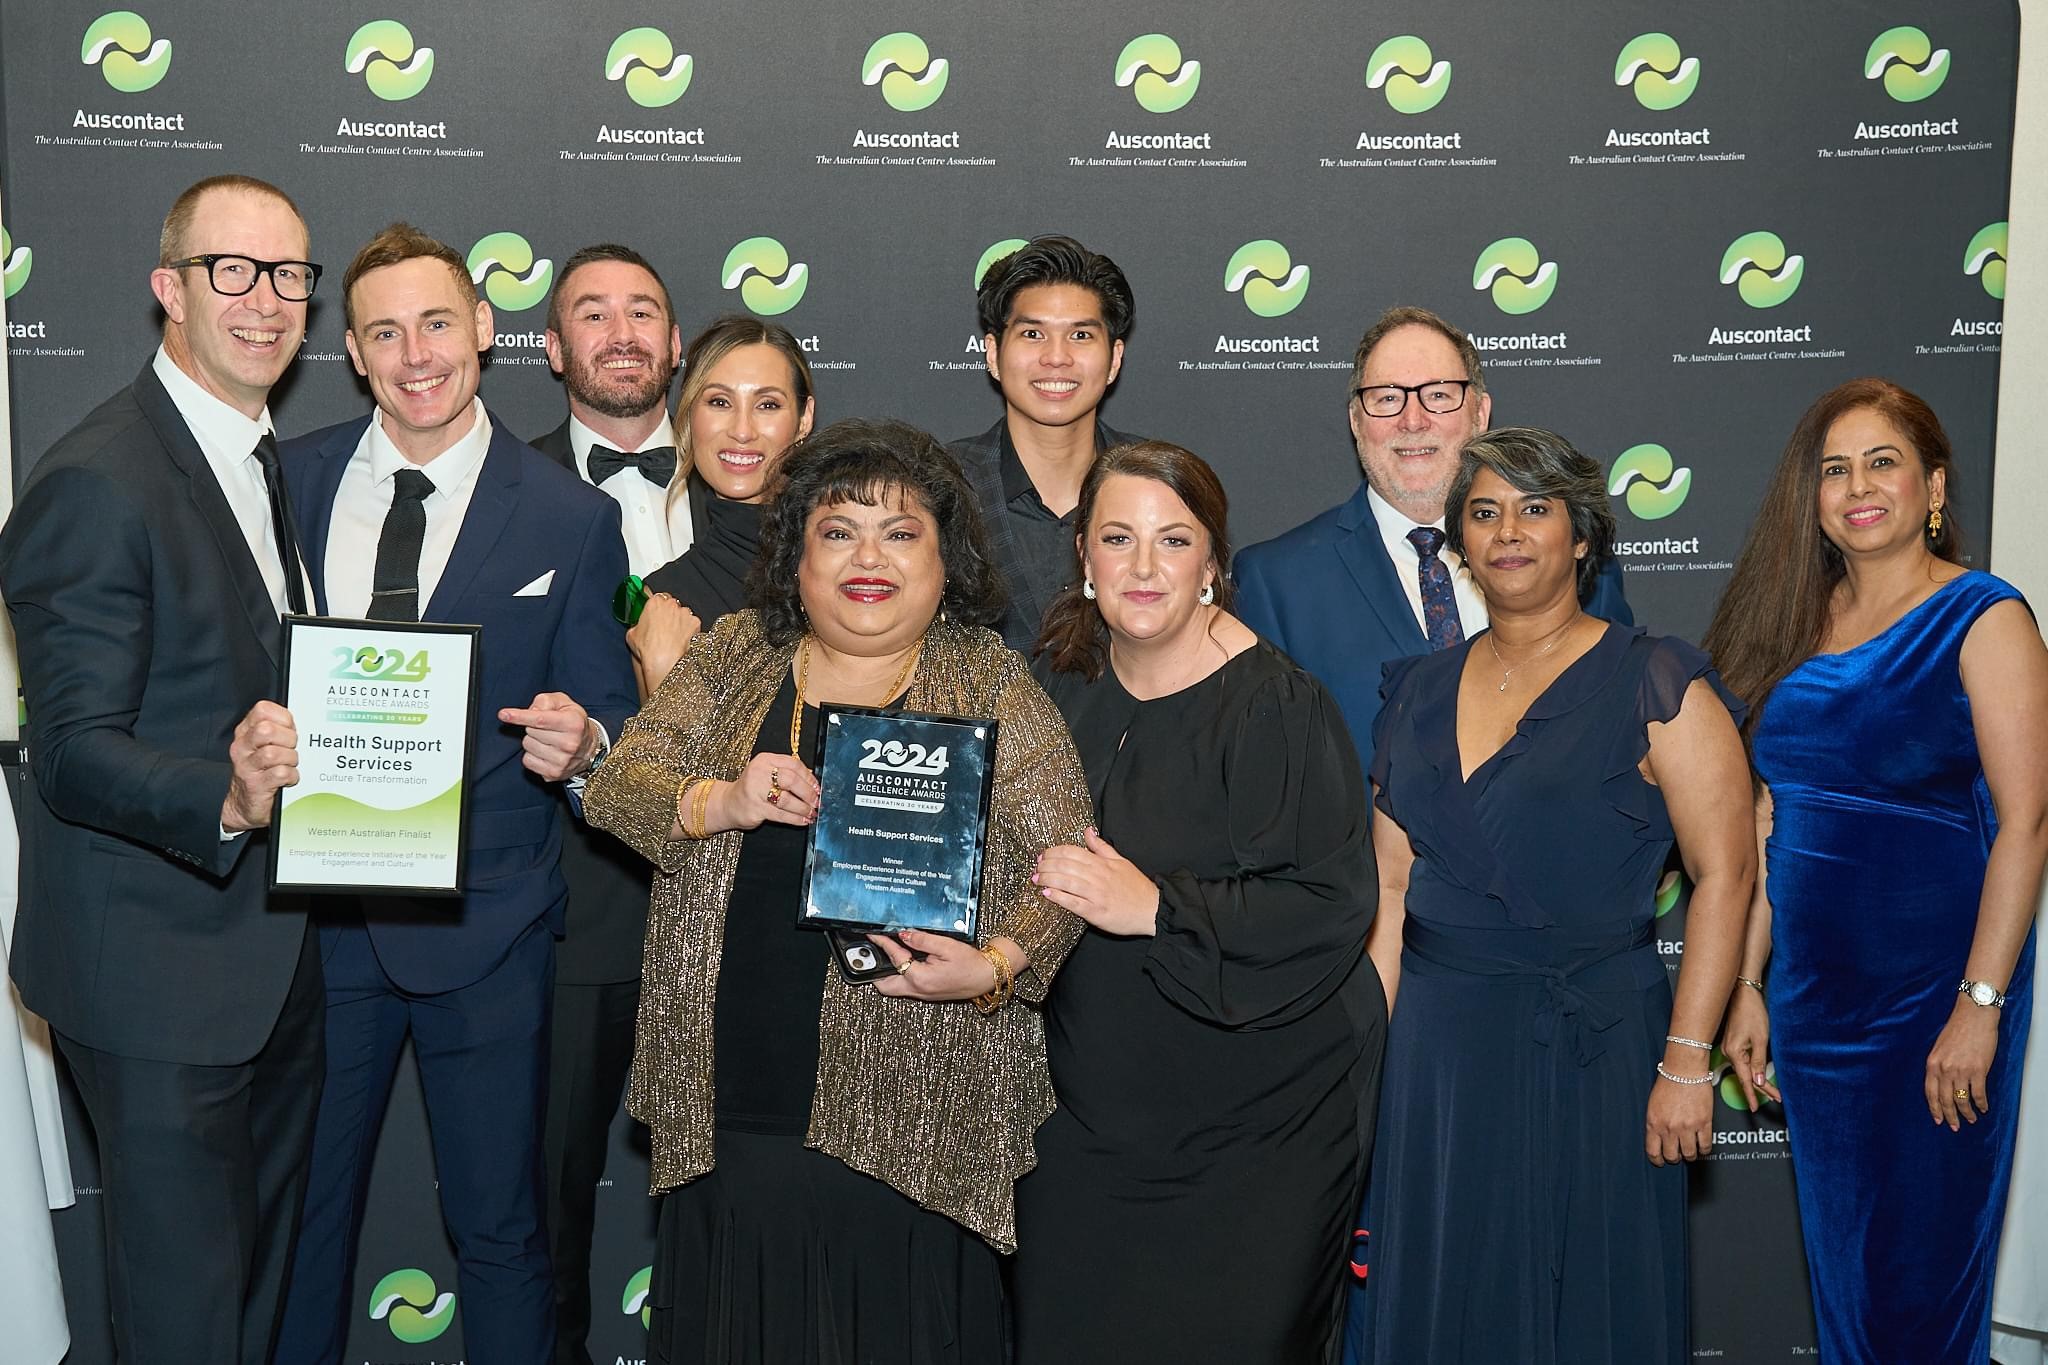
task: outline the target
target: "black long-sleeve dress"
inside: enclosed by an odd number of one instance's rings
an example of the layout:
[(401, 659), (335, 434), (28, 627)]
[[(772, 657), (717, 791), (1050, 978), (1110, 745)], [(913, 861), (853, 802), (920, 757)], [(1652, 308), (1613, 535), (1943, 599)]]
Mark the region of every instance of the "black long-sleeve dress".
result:
[(1157, 937), (1116, 938), (1091, 929), (1066, 962), (1047, 1007), (1048, 1046), (1059, 1109), (1037, 1133), (1040, 1167), (1020, 1184), (1015, 1294), (1020, 1365), (1156, 1361), (1291, 1365), (1323, 1359), (1335, 1332), (1351, 1219), (1368, 1159), (1386, 1006), (1363, 949), (1378, 893), (1355, 749), (1332, 699), (1314, 679), (1262, 642), (1182, 692), (1139, 702), (1108, 671), (1095, 683), (1057, 674), (1047, 684), (1076, 738), (1104, 838), (1160, 885)]

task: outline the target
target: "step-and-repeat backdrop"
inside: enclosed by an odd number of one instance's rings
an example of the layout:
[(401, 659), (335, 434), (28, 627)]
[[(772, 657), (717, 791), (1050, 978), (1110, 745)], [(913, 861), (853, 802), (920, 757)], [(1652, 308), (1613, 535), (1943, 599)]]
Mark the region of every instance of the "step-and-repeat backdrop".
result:
[[(1653, 629), (1696, 637), (1705, 625), (1782, 442), (1808, 401), (1845, 377), (1883, 373), (1927, 396), (1956, 440), (1960, 514), (1982, 562), (1998, 355), (2018, 16), (2013, 3), (1679, 3), (1293, 4), (902, 3), (819, 7), (796, 0), (651, 4), (380, 0), (289, 6), (150, 0), (134, 11), (62, 0), (0, 10), (0, 168), (16, 473), (146, 361), (158, 321), (146, 281), (164, 208), (189, 181), (226, 170), (261, 175), (298, 197), (328, 275), (301, 358), (273, 400), (287, 435), (362, 412), (369, 400), (344, 356), (338, 278), (356, 245), (398, 217), (456, 244), (497, 311), (483, 395), (512, 430), (534, 434), (558, 424), (565, 400), (543, 357), (544, 301), (558, 262), (593, 240), (634, 244), (665, 273), (685, 335), (720, 311), (750, 308), (799, 334), (816, 370), (821, 416), (900, 415), (948, 439), (987, 426), (1000, 412), (977, 339), (972, 291), (981, 266), (1016, 238), (1066, 231), (1115, 257), (1136, 288), (1138, 321), (1108, 413), (1114, 426), (1187, 443), (1223, 474), (1241, 543), (1269, 537), (1350, 494), (1359, 475), (1344, 423), (1348, 366), (1358, 334), (1387, 305), (1422, 303), (1465, 325), (1484, 354), (1498, 420), (1553, 426), (1611, 468), (1630, 601)], [(1715, 1154), (1693, 1172), (1694, 1355), (1746, 1363), (1812, 1355), (1813, 1339), (1782, 1121), (1727, 1103)], [(383, 1135), (357, 1277), (351, 1362), (460, 1360), (462, 1321), (415, 1084), (404, 1077)], [(638, 1361), (651, 1233), (643, 1138), (621, 1117), (601, 1199), (593, 1356)], [(95, 1165), (74, 1112), (80, 1203), (57, 1216), (80, 1365), (107, 1362)], [(1684, 950), (1684, 887), (1674, 876), (1659, 899), (1670, 962)]]

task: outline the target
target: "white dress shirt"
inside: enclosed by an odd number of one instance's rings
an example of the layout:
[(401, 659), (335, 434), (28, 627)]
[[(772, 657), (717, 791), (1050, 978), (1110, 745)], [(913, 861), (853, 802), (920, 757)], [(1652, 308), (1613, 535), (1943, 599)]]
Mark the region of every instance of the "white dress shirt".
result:
[(201, 450), (228, 503), (262, 577), (270, 599), (280, 615), (286, 610), (285, 577), (261, 466), (254, 453), (259, 437), (274, 430), (267, 407), (253, 420), (209, 392), (176, 365), (160, 345), (151, 366)]
[[(1425, 622), (1419, 577), (1419, 555), (1416, 547), (1407, 540), (1408, 534), (1422, 524), (1444, 530), (1443, 518), (1429, 523), (1416, 523), (1380, 496), (1376, 489), (1367, 488), (1368, 501), (1387, 553), (1418, 624)], [(1462, 567), (1446, 542), (1439, 548), (1438, 557), (1449, 571), (1462, 630), (1467, 639), (1488, 627), (1488, 617), (1484, 599), (1468, 571)]]
[(480, 399), (473, 399), (474, 424), (469, 431), (425, 465), (411, 465), (384, 432), (381, 413), (372, 419), (342, 475), (331, 514), (325, 561), (328, 609), (334, 616), (366, 617), (372, 597), (376, 551), (395, 492), (395, 476), (401, 468), (417, 468), (435, 485), (423, 502), (426, 522), (418, 572), (419, 604), (423, 616), (444, 571), (467, 511), (493, 430)]
[[(597, 487), (619, 504), (630, 573), (644, 577), (683, 554), (693, 544), (693, 529), (688, 499), (678, 485), (689, 473), (680, 456), (672, 486), (677, 496), (670, 498), (670, 489), (652, 483), (636, 468), (621, 469)], [(591, 482), (587, 456), (593, 444), (622, 449), (593, 431), (572, 415), (568, 425), (575, 471), (585, 482)], [(666, 415), (644, 440), (625, 453), (675, 444), (672, 427)]]

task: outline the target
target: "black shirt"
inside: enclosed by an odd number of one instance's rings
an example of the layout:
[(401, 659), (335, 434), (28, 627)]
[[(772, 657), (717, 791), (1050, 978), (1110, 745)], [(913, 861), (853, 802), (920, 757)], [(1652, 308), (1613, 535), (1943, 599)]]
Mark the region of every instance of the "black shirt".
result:
[[(1028, 597), (1048, 604), (1066, 587), (1080, 580), (1076, 541), (1076, 507), (1062, 516), (1053, 514), (1039, 494), (1012, 441), (1005, 422), (1001, 435), (999, 463), (1004, 498), (1003, 515), (1007, 518), (1017, 554), (1016, 566), (1029, 585)], [(1035, 638), (1039, 622), (1019, 623), (1028, 628), (1028, 636)], [(1026, 598), (1027, 594), (1013, 589), (1013, 597)]]

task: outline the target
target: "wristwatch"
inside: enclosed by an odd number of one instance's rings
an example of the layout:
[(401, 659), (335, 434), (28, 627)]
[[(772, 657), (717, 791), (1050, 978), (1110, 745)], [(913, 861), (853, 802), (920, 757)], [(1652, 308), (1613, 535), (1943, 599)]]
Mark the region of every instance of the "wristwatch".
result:
[(2006, 1003), (2006, 996), (1987, 983), (1970, 980), (1966, 978), (1961, 981), (1958, 987), (1958, 993), (1967, 995), (1973, 1003), (1981, 1007), (2000, 1008)]

